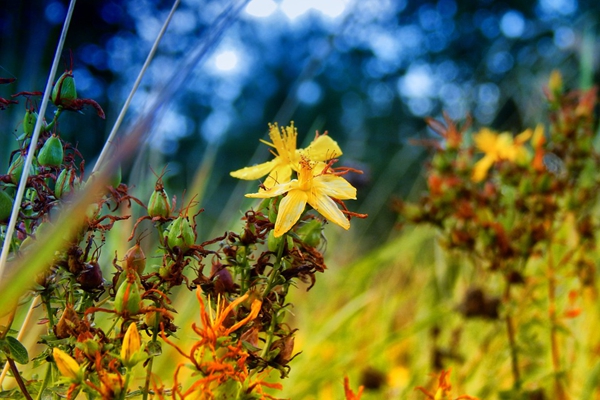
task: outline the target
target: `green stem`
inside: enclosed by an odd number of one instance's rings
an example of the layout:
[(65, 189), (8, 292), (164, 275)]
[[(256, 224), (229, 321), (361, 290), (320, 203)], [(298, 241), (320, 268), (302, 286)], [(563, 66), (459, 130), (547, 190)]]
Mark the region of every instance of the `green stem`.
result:
[(248, 280), (249, 267), (248, 269), (247, 252), (248, 250), (246, 246), (242, 246), (244, 247), (244, 251), (242, 260), (238, 263), (240, 274), (240, 294), (242, 295), (246, 293), (250, 285), (249, 278)]
[(52, 311), (50, 300), (50, 296), (46, 295), (47, 294), (43, 294), (41, 295), (42, 301), (46, 309), (46, 312), (48, 320), (48, 324), (51, 330), (55, 325), (54, 318)]
[(132, 369), (133, 368), (127, 368), (126, 371), (125, 380), (122, 391), (121, 392), (119, 396), (119, 399), (124, 400), (126, 396), (128, 389), (129, 384), (131, 379)]
[[(145, 383), (143, 393), (143, 400), (147, 400), (150, 388), (150, 383), (152, 372), (154, 356), (151, 356), (147, 366)], [(156, 313), (157, 317), (155, 319), (153, 329), (153, 333), (151, 341), (152, 344), (156, 343), (158, 336), (158, 331), (159, 327), (160, 317), (158, 317), (158, 313)], [(154, 304), (157, 306), (159, 304)]]
[(556, 301), (556, 281), (555, 270), (552, 255), (552, 249), (548, 248), (548, 269), (547, 273), (548, 277), (548, 299), (549, 303), (548, 308), (548, 313), (551, 326), (550, 329), (550, 338), (552, 361), (554, 376), (555, 394), (557, 399), (562, 400), (566, 398), (566, 396), (560, 377), (560, 372), (561, 368), (560, 363), (560, 352), (558, 343), (557, 332)]
[[(521, 385), (520, 373), (519, 369), (518, 360), (518, 353), (516, 344), (514, 324), (511, 314), (506, 314), (505, 320), (510, 350), (512, 371), (514, 383), (513, 385), (514, 389), (519, 390)], [(508, 304), (510, 300), (510, 289), (511, 283), (507, 281), (503, 299), (505, 304)]]
[(60, 105), (54, 114), (54, 116), (51, 122), (44, 128), (43, 127), (43, 131), (47, 132), (52, 130), (58, 119), (63, 110), (63, 107), (61, 106)]
[(274, 313), (273, 317), (272, 317), (268, 332), (267, 338), (260, 357), (264, 359), (267, 355), (273, 340), (273, 333), (276, 325), (277, 317), (277, 313)]
[(36, 400), (41, 400), (42, 398), (43, 393), (49, 382), (51, 378), (52, 367), (53, 363), (48, 363), (45, 376), (37, 396), (36, 395)]
[(272, 268), (272, 270), (264, 290), (262, 294), (262, 298), (266, 298), (275, 285), (277, 280), (279, 277), (281, 268), (283, 251), (287, 243), (287, 238), (285, 234), (281, 240), (278, 247), (277, 252), (277, 258)]

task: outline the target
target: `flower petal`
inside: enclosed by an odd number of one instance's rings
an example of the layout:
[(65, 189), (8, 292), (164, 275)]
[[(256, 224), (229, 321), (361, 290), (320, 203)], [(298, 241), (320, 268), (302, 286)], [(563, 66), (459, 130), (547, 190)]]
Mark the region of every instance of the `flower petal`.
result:
[(249, 167), (247, 167), (231, 172), (230, 171), (230, 175), (235, 178), (247, 180), (253, 180), (258, 179), (266, 175), (274, 169), (279, 162), (278, 156), (276, 158), (270, 161), (260, 164)]
[(263, 184), (267, 189), (273, 187), (277, 185), (286, 183), (290, 181), (292, 173), (292, 167), (288, 164), (280, 164), (275, 166), (275, 168), (270, 172), (268, 177), (264, 180)]
[(60, 349), (56, 347), (53, 350), (53, 357), (55, 361), (60, 373), (64, 376), (74, 381), (79, 381), (81, 378), (81, 368), (77, 361), (68, 354)]
[(278, 196), (297, 188), (298, 186), (298, 180), (293, 180), (283, 184), (277, 185), (267, 190), (262, 190), (257, 193), (250, 193), (245, 195), (245, 197), (254, 198), (269, 198)]
[(310, 160), (317, 161), (324, 161), (336, 158), (342, 155), (342, 151), (336, 141), (335, 141), (330, 137), (326, 135), (321, 135), (314, 140), (308, 147), (299, 151), (303, 154), (307, 156)]
[(299, 190), (291, 190), (281, 201), (279, 205), (278, 213), (275, 225), (274, 236), (279, 237), (291, 229), (298, 220), (304, 211), (308, 199), (308, 195), (305, 191)]
[(331, 174), (324, 174), (313, 177), (313, 187), (324, 195), (341, 200), (356, 199), (356, 189), (345, 179), (339, 176)]
[(475, 144), (478, 149), (486, 153), (490, 153), (494, 152), (496, 148), (496, 144), (498, 137), (494, 132), (487, 128), (482, 128), (479, 133), (473, 135), (473, 139)]
[(335, 202), (321, 191), (314, 189), (310, 196), (309, 194), (308, 202), (312, 207), (327, 219), (347, 230), (350, 226), (350, 222), (340, 210)]
[(486, 176), (487, 172), (494, 162), (494, 158), (486, 154), (483, 158), (476, 162), (473, 169), (472, 178), (473, 182), (479, 182), (483, 180)]

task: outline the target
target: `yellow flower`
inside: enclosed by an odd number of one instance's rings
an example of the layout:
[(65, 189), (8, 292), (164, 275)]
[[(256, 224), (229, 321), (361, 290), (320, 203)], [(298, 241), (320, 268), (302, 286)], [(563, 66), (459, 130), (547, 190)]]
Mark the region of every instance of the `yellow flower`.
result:
[(272, 143), (261, 140), (261, 141), (276, 150), (271, 152), (276, 156), (273, 160), (264, 163), (234, 171), (230, 173), (231, 176), (239, 179), (252, 180), (261, 178), (265, 175), (269, 174), (264, 183), (264, 187), (269, 188), (279, 184), (288, 182), (291, 178), (292, 170), (297, 171), (300, 159), (304, 156), (314, 161), (325, 161), (338, 157), (343, 153), (335, 141), (326, 135), (317, 136), (309, 146), (305, 149), (297, 149), (297, 131), (292, 122), (290, 126), (280, 129), (277, 124), (269, 124), (270, 129), (269, 133)]
[(298, 172), (298, 178), (275, 186), (259, 193), (246, 194), (246, 197), (257, 198), (266, 198), (275, 197), (287, 193), (285, 197), (281, 200), (275, 225), (274, 236), (279, 237), (291, 229), (303, 213), (307, 203), (326, 218), (345, 229), (349, 229), (350, 223), (332, 198), (340, 200), (356, 199), (356, 189), (343, 178), (334, 174), (321, 172), (315, 175), (314, 170), (315, 164), (304, 158), (300, 162), (300, 168)]
[(82, 377), (80, 365), (77, 363), (78, 362), (65, 352), (60, 349), (56, 347), (53, 350), (53, 357), (56, 363), (57, 367), (62, 375), (76, 382), (81, 381)]
[(484, 157), (477, 162), (474, 167), (472, 177), (472, 181), (479, 182), (485, 178), (490, 167), (496, 162), (503, 160), (507, 160), (513, 162), (522, 162), (528, 159), (528, 150), (524, 146), (525, 142), (531, 138), (532, 134), (532, 130), (528, 129), (513, 138), (512, 134), (507, 132), (497, 134), (487, 128), (483, 128), (479, 133), (474, 135), (474, 139), (476, 147), (485, 153)]
[(136, 356), (141, 347), (141, 337), (138, 331), (137, 327), (135, 323), (131, 323), (128, 328), (123, 339), (123, 341), (120, 355), (123, 363), (126, 367), (132, 367), (140, 361), (139, 357)]

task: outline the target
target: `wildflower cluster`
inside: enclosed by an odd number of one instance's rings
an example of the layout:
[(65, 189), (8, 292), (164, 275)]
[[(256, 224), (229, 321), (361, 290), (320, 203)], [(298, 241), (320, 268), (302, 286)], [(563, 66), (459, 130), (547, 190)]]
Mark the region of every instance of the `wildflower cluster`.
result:
[[(340, 200), (356, 199), (356, 189), (340, 176), (352, 170), (347, 168), (335, 169), (331, 166), (342, 153), (338, 145), (327, 134), (320, 136), (318, 132), (312, 143), (305, 149), (296, 149), (297, 131), (293, 124), (280, 130), (276, 124), (270, 126), (269, 135), (273, 143), (264, 142), (276, 150), (274, 159), (266, 163), (232, 172), (231, 176), (242, 179), (256, 179), (269, 174), (258, 193), (247, 194), (246, 197), (263, 198), (275, 198), (286, 194), (279, 204), (274, 234), (276, 238), (280, 237), (294, 226), (306, 209), (307, 203), (327, 219), (348, 230), (350, 226), (348, 216), (360, 216), (347, 210)], [(291, 180), (292, 171), (297, 172), (297, 179)], [(339, 203), (344, 207), (342, 212), (335, 203)]]
[[(332, 167), (335, 158), (342, 154), (337, 144), (328, 135), (317, 136), (309, 148), (296, 150), (296, 131), (293, 125), (281, 131), (273, 124), (270, 135), (277, 153), (273, 161), (231, 173), (246, 180), (269, 174), (268, 179), (252, 197), (266, 198), (258, 209), (245, 212), (241, 232), (229, 232), (199, 244), (196, 219), (202, 210), (192, 216), (193, 201), (178, 210), (168, 195), (160, 174), (146, 203), (130, 194), (128, 186), (120, 182), (120, 175), (96, 197), (84, 216), (72, 215), (83, 220), (73, 235), (64, 235), (61, 247), (55, 250), (44, 271), (37, 275), (22, 303), (35, 296), (42, 301), (47, 332), (38, 340), (45, 348), (31, 358), (11, 328), (12, 320), (0, 330), (0, 352), (19, 385), (0, 394), (10, 398), (42, 398), (56, 394), (72, 400), (84, 393), (88, 398), (117, 399), (156, 396), (160, 398), (275, 398), (267, 392), (281, 388), (281, 384), (266, 381), (266, 376), (274, 370), (287, 377), (294, 354), (294, 329), (285, 323), (288, 290), (300, 280), (314, 285), (317, 273), (326, 269), (322, 252), (324, 221), (305, 212), (307, 203), (332, 222), (348, 230), (350, 216), (359, 216), (347, 210), (341, 200), (356, 198), (356, 191), (341, 175), (351, 170)], [(103, 118), (105, 114), (94, 100), (77, 98), (74, 76), (69, 69), (57, 81), (50, 97), (56, 108), (53, 119), (43, 125), (14, 237), (7, 237), (3, 228), (1, 240), (11, 242), (10, 262), (19, 262), (43, 245), (48, 231), (54, 236), (57, 212), (71, 207), (83, 191), (95, 184), (94, 175), (85, 176), (85, 162), (75, 147), (60, 138), (57, 121), (63, 110), (80, 111), (88, 104)], [(0, 177), (0, 224), (8, 223), (25, 156), (30, 150), (30, 138), (38, 115), (33, 98), (42, 92), (21, 92), (27, 99), (18, 150), (13, 155), (7, 174)], [(201, 321), (191, 327), (197, 338), (189, 345), (173, 336), (178, 328), (171, 297), (177, 287), (196, 292)], [(115, 226), (138, 211), (144, 214), (135, 223), (127, 241), (133, 242), (127, 252), (115, 252), (112, 263), (103, 261), (102, 253)], [(184, 359), (174, 365), (172, 386), (153, 372), (154, 360), (162, 354), (163, 343), (173, 347)], [(47, 367), (42, 379), (24, 379), (15, 362)], [(149, 263), (144, 250), (150, 248), (157, 263)], [(15, 100), (2, 100), (3, 108), (19, 103)]]
[[(600, 153), (594, 145), (597, 125), (594, 113), (596, 90), (564, 92), (561, 76), (555, 72), (546, 91), (551, 115), (547, 126), (541, 123), (516, 135), (483, 128), (469, 136), (470, 123), (459, 126), (445, 115), (445, 124), (429, 119), (428, 124), (443, 139), (434, 144), (435, 151), (427, 172), (427, 193), (416, 203), (397, 201), (396, 207), (406, 222), (434, 225), (439, 233), (439, 241), (449, 255), (460, 254), (475, 270), (461, 269), (465, 274), (464, 301), (456, 309), (466, 318), (481, 318), (491, 321), (504, 320), (511, 365), (498, 366), (511, 370), (513, 387), (497, 388), (508, 398), (515, 398), (533, 393), (551, 392), (558, 399), (565, 398), (567, 391), (580, 389), (563, 378), (568, 366), (562, 358), (561, 336), (568, 337), (566, 324), (579, 313), (573, 312), (574, 297), (595, 285), (595, 256), (598, 222), (593, 206), (598, 200)], [(545, 336), (544, 345), (553, 363), (536, 366), (553, 375), (552, 387), (535, 384), (531, 366), (539, 362), (539, 356), (528, 351), (523, 338)], [(443, 368), (448, 361), (441, 356), (441, 349), (434, 348), (434, 368)], [(545, 322), (535, 326), (526, 322), (539, 319), (540, 307), (549, 315)], [(532, 301), (546, 295), (547, 302)], [(570, 293), (568, 299), (560, 293)]]

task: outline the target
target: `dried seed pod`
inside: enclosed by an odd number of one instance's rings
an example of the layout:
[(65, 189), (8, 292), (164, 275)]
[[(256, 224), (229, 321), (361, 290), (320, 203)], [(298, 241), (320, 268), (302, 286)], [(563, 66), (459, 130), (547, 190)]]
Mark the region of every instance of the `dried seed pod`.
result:
[(78, 335), (77, 329), (81, 322), (81, 321), (76, 311), (74, 310), (72, 305), (67, 305), (58, 322), (54, 328), (54, 332), (58, 339), (62, 339), (67, 338), (72, 336), (75, 337)]
[(94, 261), (86, 264), (81, 272), (77, 278), (78, 283), (80, 284), (82, 289), (87, 292), (96, 290), (102, 287), (104, 281), (103, 278), (101, 269), (98, 263)]

